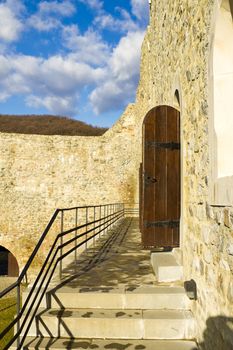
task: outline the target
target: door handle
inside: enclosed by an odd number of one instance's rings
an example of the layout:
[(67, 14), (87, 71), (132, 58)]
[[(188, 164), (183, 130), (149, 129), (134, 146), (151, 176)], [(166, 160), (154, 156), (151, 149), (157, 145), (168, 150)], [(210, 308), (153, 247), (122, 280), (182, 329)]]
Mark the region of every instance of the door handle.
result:
[(145, 176), (145, 183), (147, 184), (154, 183), (158, 182), (156, 178), (155, 177)]

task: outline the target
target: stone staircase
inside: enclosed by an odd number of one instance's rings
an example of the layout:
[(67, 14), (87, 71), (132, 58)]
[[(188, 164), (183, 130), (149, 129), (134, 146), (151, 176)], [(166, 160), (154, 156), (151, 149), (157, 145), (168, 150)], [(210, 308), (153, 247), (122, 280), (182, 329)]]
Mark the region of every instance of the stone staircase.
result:
[[(24, 349), (104, 349), (117, 349), (177, 350), (194, 350), (198, 348), (193, 340), (195, 336), (195, 322), (189, 309), (191, 301), (189, 300), (181, 283), (156, 283), (150, 263), (149, 252), (138, 249), (138, 237), (137, 222), (133, 221), (127, 227), (127, 232), (123, 231), (118, 234), (113, 246), (108, 251), (101, 254), (101, 246), (90, 249), (79, 259), (80, 270), (85, 270), (85, 262), (91, 266), (85, 273), (77, 278), (73, 277), (67, 281), (55, 286), (47, 293), (47, 297), (43, 299), (40, 309), (31, 327), (24, 345)], [(96, 257), (90, 260), (91, 256)], [(16, 349), (16, 345), (11, 348)]]

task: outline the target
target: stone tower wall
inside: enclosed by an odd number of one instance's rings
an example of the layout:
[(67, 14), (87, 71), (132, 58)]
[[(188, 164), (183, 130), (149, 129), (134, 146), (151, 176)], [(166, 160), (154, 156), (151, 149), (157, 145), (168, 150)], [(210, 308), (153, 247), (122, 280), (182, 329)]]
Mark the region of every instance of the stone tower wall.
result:
[[(192, 306), (197, 322), (198, 339), (204, 349), (211, 349), (226, 350), (233, 348), (232, 326), (233, 302), (233, 213), (232, 206), (218, 206), (213, 204), (213, 175), (212, 152), (213, 143), (211, 138), (214, 133), (213, 126), (212, 83), (211, 70), (215, 20), (218, 1), (200, 0), (185, 1), (181, 0), (167, 1), (152, 0), (150, 24), (142, 47), (141, 78), (138, 89), (136, 105), (137, 111), (137, 125), (141, 125), (146, 111), (158, 105), (170, 105), (180, 109), (181, 115), (181, 173), (182, 183), (181, 206), (181, 248), (186, 280), (194, 279), (197, 285), (198, 299)], [(180, 105), (178, 108), (175, 90), (179, 91)], [(139, 139), (141, 131), (139, 127), (138, 131)]]

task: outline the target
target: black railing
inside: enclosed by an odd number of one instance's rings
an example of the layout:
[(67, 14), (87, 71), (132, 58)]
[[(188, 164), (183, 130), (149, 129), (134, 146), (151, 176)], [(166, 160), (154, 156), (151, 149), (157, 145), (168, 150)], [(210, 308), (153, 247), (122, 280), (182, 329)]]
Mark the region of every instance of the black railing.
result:
[(129, 216), (131, 217), (133, 216), (138, 217), (139, 215), (139, 204), (137, 203), (133, 204), (129, 203), (124, 203), (124, 212), (125, 216)]
[[(77, 207), (61, 209), (56, 210), (21, 273), (16, 282), (1, 292), (0, 293), (0, 299), (8, 295), (15, 289), (17, 293), (17, 313), (15, 318), (3, 331), (0, 335), (0, 339), (3, 339), (12, 329), (16, 329), (14, 336), (8, 342), (3, 350), (7, 350), (17, 340), (17, 350), (22, 349), (23, 344), (36, 314), (52, 279), (59, 266), (58, 273), (60, 280), (62, 277), (64, 259), (74, 252), (74, 260), (77, 261), (77, 249), (83, 246), (87, 247), (91, 239), (95, 245), (95, 240), (112, 228), (114, 224), (126, 214), (130, 214), (130, 210), (120, 203), (102, 205)], [(53, 244), (49, 249), (46, 257), (34, 281), (22, 306), (20, 304), (21, 286), (23, 281), (28, 281), (28, 272), (37, 258), (41, 254), (42, 246), (51, 233), (53, 225), (60, 232), (55, 237)], [(60, 223), (60, 229), (57, 228), (57, 218)], [(71, 228), (65, 229), (67, 225), (73, 225)]]

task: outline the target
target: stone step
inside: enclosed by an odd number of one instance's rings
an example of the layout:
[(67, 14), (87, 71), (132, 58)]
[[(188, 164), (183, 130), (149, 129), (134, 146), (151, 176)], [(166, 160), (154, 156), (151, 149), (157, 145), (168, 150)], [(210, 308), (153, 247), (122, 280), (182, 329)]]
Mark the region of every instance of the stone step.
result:
[(178, 263), (176, 259), (175, 254), (172, 252), (153, 252), (151, 255), (151, 263), (156, 276), (158, 282), (166, 282), (181, 281), (183, 278), (183, 266)]
[[(64, 309), (69, 308), (85, 308), (122, 309), (190, 309), (191, 302), (187, 296), (183, 287), (149, 286), (136, 287), (132, 286), (125, 287), (126, 286), (117, 288), (107, 287), (84, 287), (80, 288), (62, 287), (56, 290), (52, 290), (47, 294), (47, 298), (44, 297), (41, 306), (45, 308), (47, 307)], [(24, 302), (28, 294), (28, 291), (23, 293), (23, 300)]]
[(98, 338), (129, 339), (193, 339), (195, 335), (195, 324), (190, 311), (176, 310), (133, 310), (79, 309), (67, 309), (63, 310), (55, 309), (41, 311), (32, 325), (28, 335), (33, 336), (39, 334), (45, 337)]
[[(79, 349), (97, 349), (101, 350), (105, 349), (120, 350), (128, 349), (127, 350), (143, 349), (148, 350), (198, 350), (196, 343), (193, 341), (171, 341), (149, 340), (136, 340), (128, 339), (124, 340), (118, 339), (82, 339), (56, 338), (52, 338), (28, 337), (24, 344), (24, 350), (46, 350), (50, 349), (55, 350), (68, 349), (66, 350)], [(18, 346), (14, 345), (9, 350), (16, 350)]]

